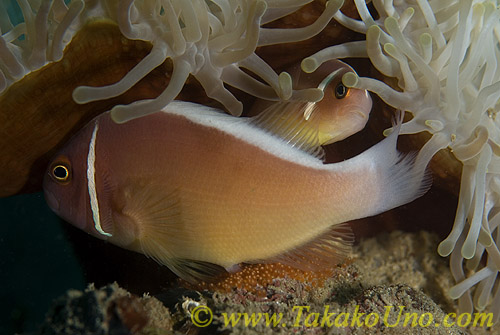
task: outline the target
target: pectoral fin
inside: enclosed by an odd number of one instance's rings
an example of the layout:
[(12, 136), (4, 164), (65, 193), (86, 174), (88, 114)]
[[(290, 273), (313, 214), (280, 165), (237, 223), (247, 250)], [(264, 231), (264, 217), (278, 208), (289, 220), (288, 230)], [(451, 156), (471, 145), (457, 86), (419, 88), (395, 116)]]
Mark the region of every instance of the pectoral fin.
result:
[(250, 119), (250, 124), (262, 129), (281, 138), (290, 145), (306, 152), (320, 159), (324, 158), (324, 152), (319, 142), (318, 121), (314, 116), (315, 103), (295, 101), (293, 102), (284, 102), (274, 103), (258, 115)]
[(222, 266), (202, 261), (185, 259), (178, 256), (175, 249), (179, 242), (185, 239), (188, 232), (184, 229), (186, 218), (185, 212), (189, 206), (186, 201), (182, 201), (178, 189), (167, 193), (160, 187), (143, 182), (135, 182), (125, 191), (124, 197), (128, 199), (121, 212), (139, 227), (140, 232), (136, 239), (143, 254), (166, 266), (177, 275), (188, 282), (194, 283), (201, 280), (209, 282), (219, 275), (226, 272)]

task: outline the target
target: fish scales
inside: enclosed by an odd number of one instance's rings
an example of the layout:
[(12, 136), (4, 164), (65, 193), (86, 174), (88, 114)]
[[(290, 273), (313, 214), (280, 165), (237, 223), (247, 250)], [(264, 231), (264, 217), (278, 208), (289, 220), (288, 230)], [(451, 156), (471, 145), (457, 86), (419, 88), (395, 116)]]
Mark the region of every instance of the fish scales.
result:
[[(176, 256), (213, 262), (223, 254), (230, 264), (246, 260), (267, 258), (292, 247), (289, 243), (280, 243), (275, 237), (281, 235), (284, 241), (305, 242), (326, 229), (334, 222), (343, 222), (352, 218), (353, 214), (346, 211), (349, 203), (357, 203), (362, 189), (372, 185), (362, 179), (365, 173), (357, 169), (351, 169), (348, 174), (333, 174), (317, 159), (317, 169), (276, 157), (263, 149), (237, 138), (229, 139), (233, 135), (208, 127), (201, 127), (183, 116), (165, 113), (148, 116), (122, 125), (115, 125), (108, 116), (99, 118), (100, 132), (107, 136), (98, 138), (96, 157), (110, 157), (96, 160), (97, 170), (106, 171), (110, 176), (112, 185), (138, 185), (135, 187), (148, 188), (141, 181), (148, 178), (152, 192), (163, 192), (167, 195), (178, 191), (181, 207), (188, 207), (182, 213), (181, 226), (170, 243), (183, 242)], [(198, 244), (204, 252), (194, 252), (195, 248), (189, 248), (185, 243)], [(114, 202), (126, 201), (117, 194)], [(132, 186), (125, 188), (132, 193), (138, 192)], [(190, 236), (189, 240), (176, 240), (181, 236)], [(123, 192), (119, 186), (110, 193)], [(103, 182), (98, 179), (96, 187), (100, 188)]]

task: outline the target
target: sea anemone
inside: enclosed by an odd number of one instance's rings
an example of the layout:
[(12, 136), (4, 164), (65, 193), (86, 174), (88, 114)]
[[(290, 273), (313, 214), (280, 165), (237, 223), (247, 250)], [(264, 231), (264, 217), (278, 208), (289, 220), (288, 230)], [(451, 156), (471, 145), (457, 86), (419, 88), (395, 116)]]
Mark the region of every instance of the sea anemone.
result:
[[(343, 1), (339, 0), (307, 4), (313, 0), (226, 1), (142, 0), (133, 1), (103, 0), (11, 0), (0, 2), (0, 151), (4, 159), (0, 162), (0, 197), (41, 189), (41, 177), (51, 155), (74, 133), (95, 116), (112, 108), (115, 120), (121, 122), (161, 109), (174, 98), (208, 104), (221, 103), (231, 114), (240, 115), (243, 104), (238, 99), (266, 98), (271, 100), (290, 99), (316, 101), (324, 94), (316, 88), (297, 91), (292, 89), (290, 76), (286, 73), (278, 74), (275, 69), (283, 68), (310, 54), (311, 43), (317, 43), (309, 38), (323, 30)], [(289, 57), (282, 57), (287, 50), (274, 44), (289, 44), (303, 39), (307, 47), (298, 49)], [(263, 59), (254, 52), (258, 46), (264, 46), (266, 51), (284, 52)], [(329, 38), (344, 39), (347, 34), (338, 32), (334, 26), (326, 28)], [(292, 24), (283, 24), (284, 20), (298, 19)], [(321, 39), (322, 45), (332, 40)]]
[[(255, 49), (260, 46), (294, 42), (307, 39), (321, 32), (344, 2), (340, 0), (328, 1), (323, 12), (313, 24), (302, 28), (278, 29), (263, 28), (265, 24), (292, 13), (313, 0), (265, 0), (233, 1), (221, 0), (213, 1), (195, 0), (191, 1), (173, 0), (162, 1), (152, 0), (137, 1), (97, 0), (72, 0), (67, 7), (63, 0), (18, 0), (25, 22), (13, 26), (5, 12), (0, 17), (2, 32), (0, 39), (0, 92), (29, 72), (40, 68), (48, 62), (61, 60), (64, 48), (78, 29), (90, 19), (107, 18), (117, 23), (122, 34), (129, 39), (137, 39), (149, 42), (153, 45), (151, 52), (119, 81), (113, 84), (101, 87), (80, 86), (73, 91), (73, 99), (80, 104), (111, 98), (122, 94), (166, 60), (171, 58), (173, 69), (169, 85), (157, 98), (144, 100), (127, 105), (117, 105), (112, 110), (113, 119), (119, 123), (158, 111), (178, 95), (190, 73), (200, 82), (208, 96), (220, 102), (232, 115), (241, 115), (243, 105), (223, 84), (230, 85), (259, 98), (274, 100), (288, 100), (294, 95), (290, 76), (285, 73), (278, 75), (268, 64), (255, 54)], [(318, 100), (323, 96), (320, 90), (312, 89), (295, 93), (295, 99)]]
[[(500, 315), (500, 288), (497, 277), (500, 266), (500, 253), (498, 247), (500, 240), (500, 124), (496, 118), (500, 108), (500, 10), (496, 1), (481, 1), (463, 0), (447, 1), (433, 0), (429, 1), (417, 0), (396, 1), (388, 0), (373, 0), (372, 4), (379, 16), (372, 15), (364, 0), (354, 0), (361, 20), (355, 20), (338, 12), (333, 16), (339, 23), (352, 30), (366, 35), (366, 40), (351, 42), (326, 48), (302, 61), (303, 71), (311, 72), (326, 60), (347, 57), (368, 57), (376, 69), (386, 76), (396, 78), (399, 88), (395, 90), (381, 81), (370, 78), (358, 77), (353, 73), (346, 74), (343, 79), (344, 85), (371, 90), (390, 106), (410, 113), (413, 117), (401, 127), (401, 134), (427, 132), (432, 135), (419, 152), (416, 160), (429, 161), (439, 150), (448, 148), (463, 165), (458, 205), (455, 221), (450, 234), (438, 247), (438, 253), (443, 256), (451, 255), (450, 266), (457, 284), (449, 290), (450, 297), (458, 300), (461, 311), (472, 312), (474, 306), (481, 311), (489, 305), (497, 320)], [(463, 268), (464, 258), (466, 264), (467, 272)]]

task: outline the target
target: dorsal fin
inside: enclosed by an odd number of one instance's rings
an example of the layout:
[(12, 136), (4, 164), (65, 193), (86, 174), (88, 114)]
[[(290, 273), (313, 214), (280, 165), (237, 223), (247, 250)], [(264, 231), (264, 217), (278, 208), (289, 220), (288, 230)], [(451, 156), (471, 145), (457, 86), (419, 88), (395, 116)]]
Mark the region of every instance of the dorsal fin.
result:
[(325, 233), (312, 240), (285, 253), (265, 260), (259, 260), (251, 263), (279, 263), (287, 265), (306, 271), (317, 271), (334, 266), (343, 260), (350, 253), (354, 238), (350, 225), (346, 222), (332, 227)]
[(274, 103), (268, 107), (258, 115), (250, 119), (250, 124), (264, 130), (281, 138), (290, 145), (306, 152), (320, 159), (324, 159), (324, 152), (319, 143), (318, 128), (319, 119), (315, 117), (314, 109), (316, 108), (316, 104), (311, 102), (297, 101), (291, 102), (282, 102)]
[(182, 240), (186, 231), (182, 229), (185, 216), (186, 204), (181, 201), (180, 192), (175, 190), (167, 194), (156, 186), (144, 181), (130, 182), (128, 187), (124, 191), (124, 196), (130, 198), (125, 202), (126, 206), (122, 208), (121, 214), (139, 226), (141, 231), (138, 241), (142, 252), (159, 263), (166, 266), (177, 275), (188, 282), (194, 283), (201, 280), (209, 282), (219, 275), (226, 272), (224, 267), (207, 262), (182, 258), (175, 254), (175, 247), (172, 242)]

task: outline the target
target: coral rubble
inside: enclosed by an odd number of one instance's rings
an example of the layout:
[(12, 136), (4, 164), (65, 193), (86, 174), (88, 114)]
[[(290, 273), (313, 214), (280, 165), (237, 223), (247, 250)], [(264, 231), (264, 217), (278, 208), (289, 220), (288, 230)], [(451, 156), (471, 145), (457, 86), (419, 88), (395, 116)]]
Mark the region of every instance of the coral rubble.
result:
[[(446, 262), (434, 252), (439, 237), (429, 233), (404, 233), (396, 231), (365, 240), (355, 247), (354, 255), (357, 261), (342, 268), (321, 287), (308, 289), (308, 284), (294, 279), (276, 278), (273, 283), (264, 288), (265, 294), (235, 287), (229, 292), (197, 291), (190, 289), (172, 288), (152, 297), (139, 298), (126, 293), (115, 285), (107, 286), (100, 290), (88, 289), (84, 292), (71, 292), (56, 302), (43, 328), (43, 334), (61, 334), (74, 328), (90, 330), (104, 327), (112, 333), (132, 324), (144, 325), (133, 334), (290, 334), (335, 334), (339, 333), (362, 334), (405, 334), (409, 332), (423, 334), (484, 334), (498, 330), (498, 325), (493, 328), (475, 326), (466, 328), (453, 324), (446, 326), (441, 323), (445, 316), (456, 308), (455, 302), (445, 295), (446, 288), (453, 280), (447, 269)], [(280, 323), (267, 327), (264, 321), (244, 325), (245, 312), (248, 316), (254, 313), (265, 313), (281, 315)], [(212, 313), (199, 316), (196, 312), (205, 307), (209, 308)], [(232, 313), (237, 317), (241, 315), (241, 322), (231, 322), (228, 318)], [(359, 320), (352, 321), (354, 315), (362, 315)], [(324, 320), (325, 313), (336, 313)], [(198, 326), (204, 321), (211, 321), (203, 327)], [(126, 301), (124, 305), (117, 305), (119, 300)], [(416, 315), (416, 319), (411, 319), (405, 315)], [(344, 317), (350, 317), (349, 322), (345, 324)], [(373, 314), (379, 314), (377, 323)], [(364, 319), (372, 313), (371, 319)], [(338, 318), (343, 313), (351, 313)], [(406, 326), (402, 323), (408, 318)], [(95, 321), (102, 327), (96, 327)]]

